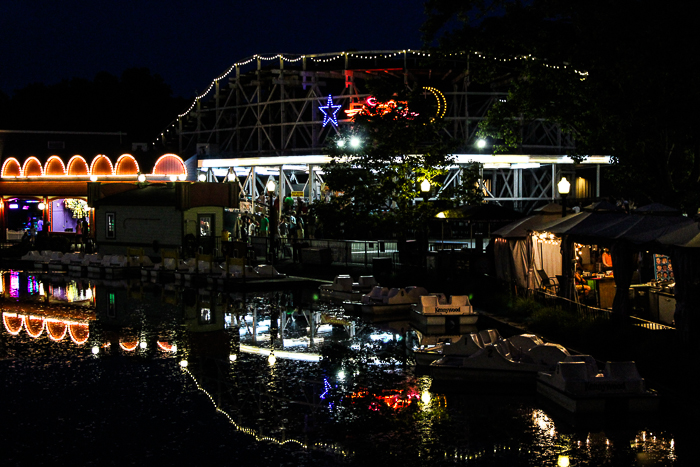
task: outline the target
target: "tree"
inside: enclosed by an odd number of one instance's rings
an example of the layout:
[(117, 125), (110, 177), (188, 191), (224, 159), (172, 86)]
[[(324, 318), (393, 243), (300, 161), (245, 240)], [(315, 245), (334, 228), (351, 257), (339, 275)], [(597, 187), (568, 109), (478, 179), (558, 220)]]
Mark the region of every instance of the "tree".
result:
[(426, 106), (420, 93), (404, 89), (398, 90), (379, 80), (370, 89), (374, 99), (356, 116), (350, 128), (341, 132), (327, 149), (333, 161), (324, 168), (326, 185), (335, 194), (326, 202), (316, 203), (313, 207), (323, 224), (326, 237), (334, 234), (348, 238), (378, 238), (396, 236), (405, 237), (427, 225), (427, 220), (436, 213), (439, 205), (432, 203), (414, 203), (415, 199), (424, 195), (420, 189), (420, 183), (427, 179), (431, 184), (431, 197), (444, 202), (454, 199), (463, 202), (481, 200), (476, 183), (478, 175), (473, 167), (463, 168), (462, 187), (443, 189), (443, 178), (454, 163), (452, 152), (456, 146), (454, 141), (446, 139), (441, 129), (442, 124)]
[(633, 199), (638, 203), (659, 202), (682, 208), (694, 215), (700, 205), (700, 139), (697, 112), (700, 96), (692, 70), (697, 69), (698, 45), (690, 15), (679, 15), (675, 9), (660, 8), (657, 2), (638, 0), (568, 2), (564, 0), (467, 0), (463, 1), (429, 0), (426, 5), (429, 18), (424, 27), (425, 40), (432, 45), (439, 39), (438, 51), (448, 53), (465, 50), (482, 54), (471, 54), (469, 71), (474, 81), (498, 83), (508, 90), (508, 98), (494, 106), (480, 128), (483, 133), (499, 138), (502, 143), (500, 150), (514, 150), (518, 148), (522, 128), (536, 118), (558, 123), (562, 129), (575, 137), (576, 149), (571, 155), (579, 159), (592, 154), (610, 155), (614, 164), (609, 172), (616, 195)]

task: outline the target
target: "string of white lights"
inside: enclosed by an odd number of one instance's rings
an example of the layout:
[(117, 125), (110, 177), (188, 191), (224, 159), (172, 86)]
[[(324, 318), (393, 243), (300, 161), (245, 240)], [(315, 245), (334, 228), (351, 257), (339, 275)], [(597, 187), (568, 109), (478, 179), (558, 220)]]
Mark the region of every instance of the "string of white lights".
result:
[[(178, 114), (178, 119), (188, 115), (201, 99), (207, 96), (217, 83), (230, 75), (235, 69), (249, 64), (257, 60), (265, 61), (278, 60), (294, 63), (307, 58), (316, 63), (328, 63), (345, 57), (356, 59), (371, 59), (392, 58), (403, 55), (410, 54), (423, 57), (431, 57), (431, 52), (420, 50), (403, 49), (403, 50), (376, 52), (340, 52), (329, 56), (325, 54), (315, 55), (304, 55), (280, 53), (272, 56), (253, 55), (233, 64), (223, 73), (214, 79), (203, 93), (195, 97), (192, 103), (185, 112)], [(509, 57), (489, 56), (484, 53), (476, 51), (460, 51), (445, 55), (445, 57), (472, 55), (482, 59), (503, 62), (522, 60), (536, 61), (545, 67), (554, 69), (569, 70), (581, 76), (581, 80), (585, 80), (588, 75), (588, 72), (575, 69), (567, 64), (557, 65), (552, 65), (531, 55), (521, 55)], [(161, 133), (161, 140), (165, 135)], [(174, 127), (175, 122), (169, 126)]]

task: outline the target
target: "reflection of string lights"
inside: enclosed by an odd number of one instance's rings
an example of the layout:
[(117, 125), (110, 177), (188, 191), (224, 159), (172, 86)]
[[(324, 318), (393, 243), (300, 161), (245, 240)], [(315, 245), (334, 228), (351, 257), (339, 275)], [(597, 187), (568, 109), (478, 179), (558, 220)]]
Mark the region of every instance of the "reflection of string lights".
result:
[(341, 455), (345, 457), (349, 456), (350, 454), (337, 445), (324, 443), (315, 443), (310, 445), (294, 439), (286, 439), (282, 441), (270, 436), (261, 436), (253, 429), (245, 427), (234, 421), (230, 414), (221, 409), (209, 392), (201, 386), (195, 377), (187, 368), (187, 364), (183, 365), (181, 361), (181, 369), (191, 377), (198, 390), (205, 394), (210, 401), (214, 406), (217, 412), (225, 416), (229, 422), (237, 431), (254, 437), (256, 441), (269, 442), (282, 446), (289, 444), (295, 444), (304, 449), (317, 449), (331, 452), (337, 455)]

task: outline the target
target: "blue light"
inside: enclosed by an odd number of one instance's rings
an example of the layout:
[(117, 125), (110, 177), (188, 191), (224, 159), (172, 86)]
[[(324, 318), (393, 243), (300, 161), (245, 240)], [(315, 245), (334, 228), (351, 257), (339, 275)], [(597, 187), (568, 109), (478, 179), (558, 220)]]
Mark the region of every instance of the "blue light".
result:
[(342, 105), (333, 105), (332, 95), (329, 95), (327, 101), (327, 105), (323, 106), (319, 106), (319, 110), (324, 114), (324, 119), (322, 125), (324, 127), (330, 122), (337, 127), (338, 123), (336, 115)]

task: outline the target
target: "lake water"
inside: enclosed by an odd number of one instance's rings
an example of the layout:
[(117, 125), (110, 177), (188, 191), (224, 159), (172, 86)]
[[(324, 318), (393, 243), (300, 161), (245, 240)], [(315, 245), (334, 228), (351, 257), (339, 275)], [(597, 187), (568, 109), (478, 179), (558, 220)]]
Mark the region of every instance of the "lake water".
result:
[(552, 409), (532, 392), (484, 391), (478, 383), (442, 388), (417, 372), (413, 364), (412, 348), (446, 336), (420, 334), (404, 317), (377, 323), (344, 313), (340, 307), (318, 302), (315, 287), (296, 286), (288, 290), (232, 292), (127, 281), (115, 281), (4, 271), (0, 283), (3, 325), (0, 335), (0, 380), (3, 465), (205, 464), (234, 465), (363, 465), (586, 466), (686, 465), (691, 462), (695, 435), (687, 424), (698, 412), (665, 402), (659, 414), (635, 419), (617, 415), (579, 421)]

